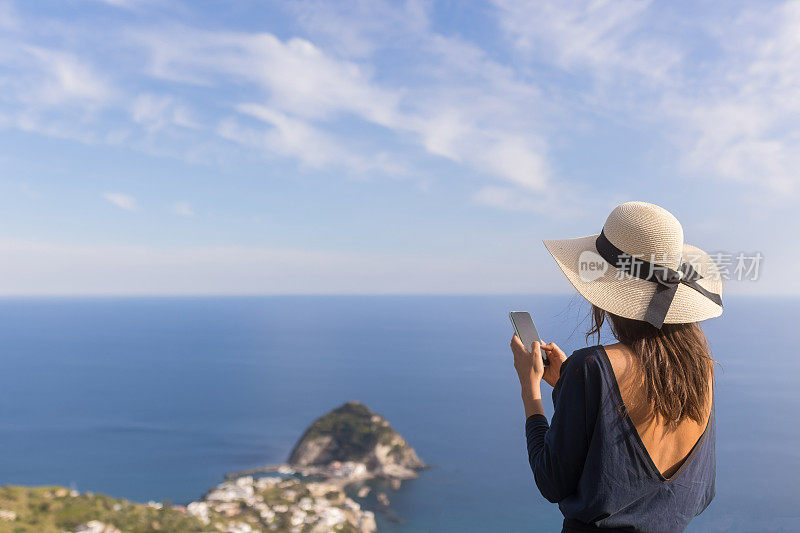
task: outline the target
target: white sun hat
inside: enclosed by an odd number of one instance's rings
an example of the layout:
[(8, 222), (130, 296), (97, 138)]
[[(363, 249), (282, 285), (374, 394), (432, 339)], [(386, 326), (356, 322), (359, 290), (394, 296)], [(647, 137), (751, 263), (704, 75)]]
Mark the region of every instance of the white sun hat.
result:
[(625, 318), (645, 321), (660, 329), (663, 324), (698, 322), (721, 315), (723, 283), (719, 268), (710, 256), (698, 248), (684, 243), (683, 227), (671, 213), (659, 206), (644, 202), (627, 202), (616, 207), (608, 217), (601, 233), (579, 238), (543, 241), (545, 245), (566, 277), (579, 293), (594, 305), (615, 315)]

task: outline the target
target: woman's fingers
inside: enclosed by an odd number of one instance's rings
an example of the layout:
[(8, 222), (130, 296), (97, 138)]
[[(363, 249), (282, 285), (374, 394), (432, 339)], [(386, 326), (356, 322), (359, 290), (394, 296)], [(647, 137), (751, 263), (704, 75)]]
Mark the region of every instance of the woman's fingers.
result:
[(531, 361), (533, 369), (537, 376), (541, 378), (544, 372), (544, 362), (540, 352), (541, 344), (539, 341), (534, 341), (531, 352), (532, 354)]
[(545, 359), (542, 364), (546, 367), (550, 367), (550, 362), (553, 357), (553, 353), (551, 347), (552, 343), (542, 343), (541, 348)]
[(522, 348), (527, 350), (527, 349), (519, 338), (515, 333), (512, 337), (511, 342), (510, 344), (512, 348)]
[(548, 355), (554, 354), (562, 359), (566, 359), (566, 355), (555, 343), (551, 342), (543, 345), (544, 349)]

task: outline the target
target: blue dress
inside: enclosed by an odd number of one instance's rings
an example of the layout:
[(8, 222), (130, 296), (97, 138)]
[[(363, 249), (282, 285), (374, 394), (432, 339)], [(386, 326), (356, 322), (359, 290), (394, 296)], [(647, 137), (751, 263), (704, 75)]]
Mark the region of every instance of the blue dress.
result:
[(537, 486), (546, 499), (557, 504), (565, 518), (562, 532), (601, 531), (664, 533), (683, 531), (689, 522), (709, 505), (715, 494), (715, 439), (714, 402), (705, 430), (680, 467), (670, 478), (664, 478), (653, 462), (626, 410), (611, 364), (603, 346), (595, 346), (575, 351), (561, 367), (560, 377), (553, 391), (554, 414), (550, 426), (543, 414), (532, 415), (525, 421), (529, 461)]

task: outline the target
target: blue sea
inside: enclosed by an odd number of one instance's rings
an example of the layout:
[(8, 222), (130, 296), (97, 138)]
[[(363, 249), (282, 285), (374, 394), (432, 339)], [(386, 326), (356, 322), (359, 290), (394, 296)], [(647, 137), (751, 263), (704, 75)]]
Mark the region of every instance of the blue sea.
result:
[[(557, 531), (562, 520), (558, 509), (538, 495), (526, 460), (524, 437), (524, 416), (508, 343), (513, 332), (507, 318), (508, 310), (530, 310), (544, 339), (556, 341), (568, 352), (585, 345), (587, 307), (577, 296), (522, 296), (226, 297), (88, 299), (4, 299), (0, 307), (0, 484), (58, 484), (140, 501), (161, 500), (183, 503), (198, 498), (228, 472), (285, 460), (294, 442), (315, 418), (348, 400), (359, 400), (386, 417), (432, 468), (388, 495), (400, 525), (378, 515), (381, 531), (415, 532)], [(717, 361), (718, 476), (716, 501), (689, 528), (694, 531), (800, 531), (800, 335), (796, 321), (800, 311), (800, 299), (728, 297), (724, 317), (705, 323)]]

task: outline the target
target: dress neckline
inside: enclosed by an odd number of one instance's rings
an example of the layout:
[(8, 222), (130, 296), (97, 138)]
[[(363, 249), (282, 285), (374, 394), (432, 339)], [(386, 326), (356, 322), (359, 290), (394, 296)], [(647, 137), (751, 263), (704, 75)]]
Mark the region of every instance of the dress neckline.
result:
[(640, 451), (645, 458), (653, 474), (662, 482), (669, 483), (677, 479), (696, 455), (699, 449), (705, 441), (714, 416), (714, 400), (713, 379), (712, 382), (712, 403), (711, 408), (704, 431), (686, 456), (677, 470), (670, 477), (665, 477), (655, 464), (649, 452), (644, 444), (623, 400), (618, 382), (609, 357), (605, 348), (603, 345), (599, 345), (603, 361), (610, 376), (615, 396), (620, 405), (623, 407), (624, 417), (635, 440)]

